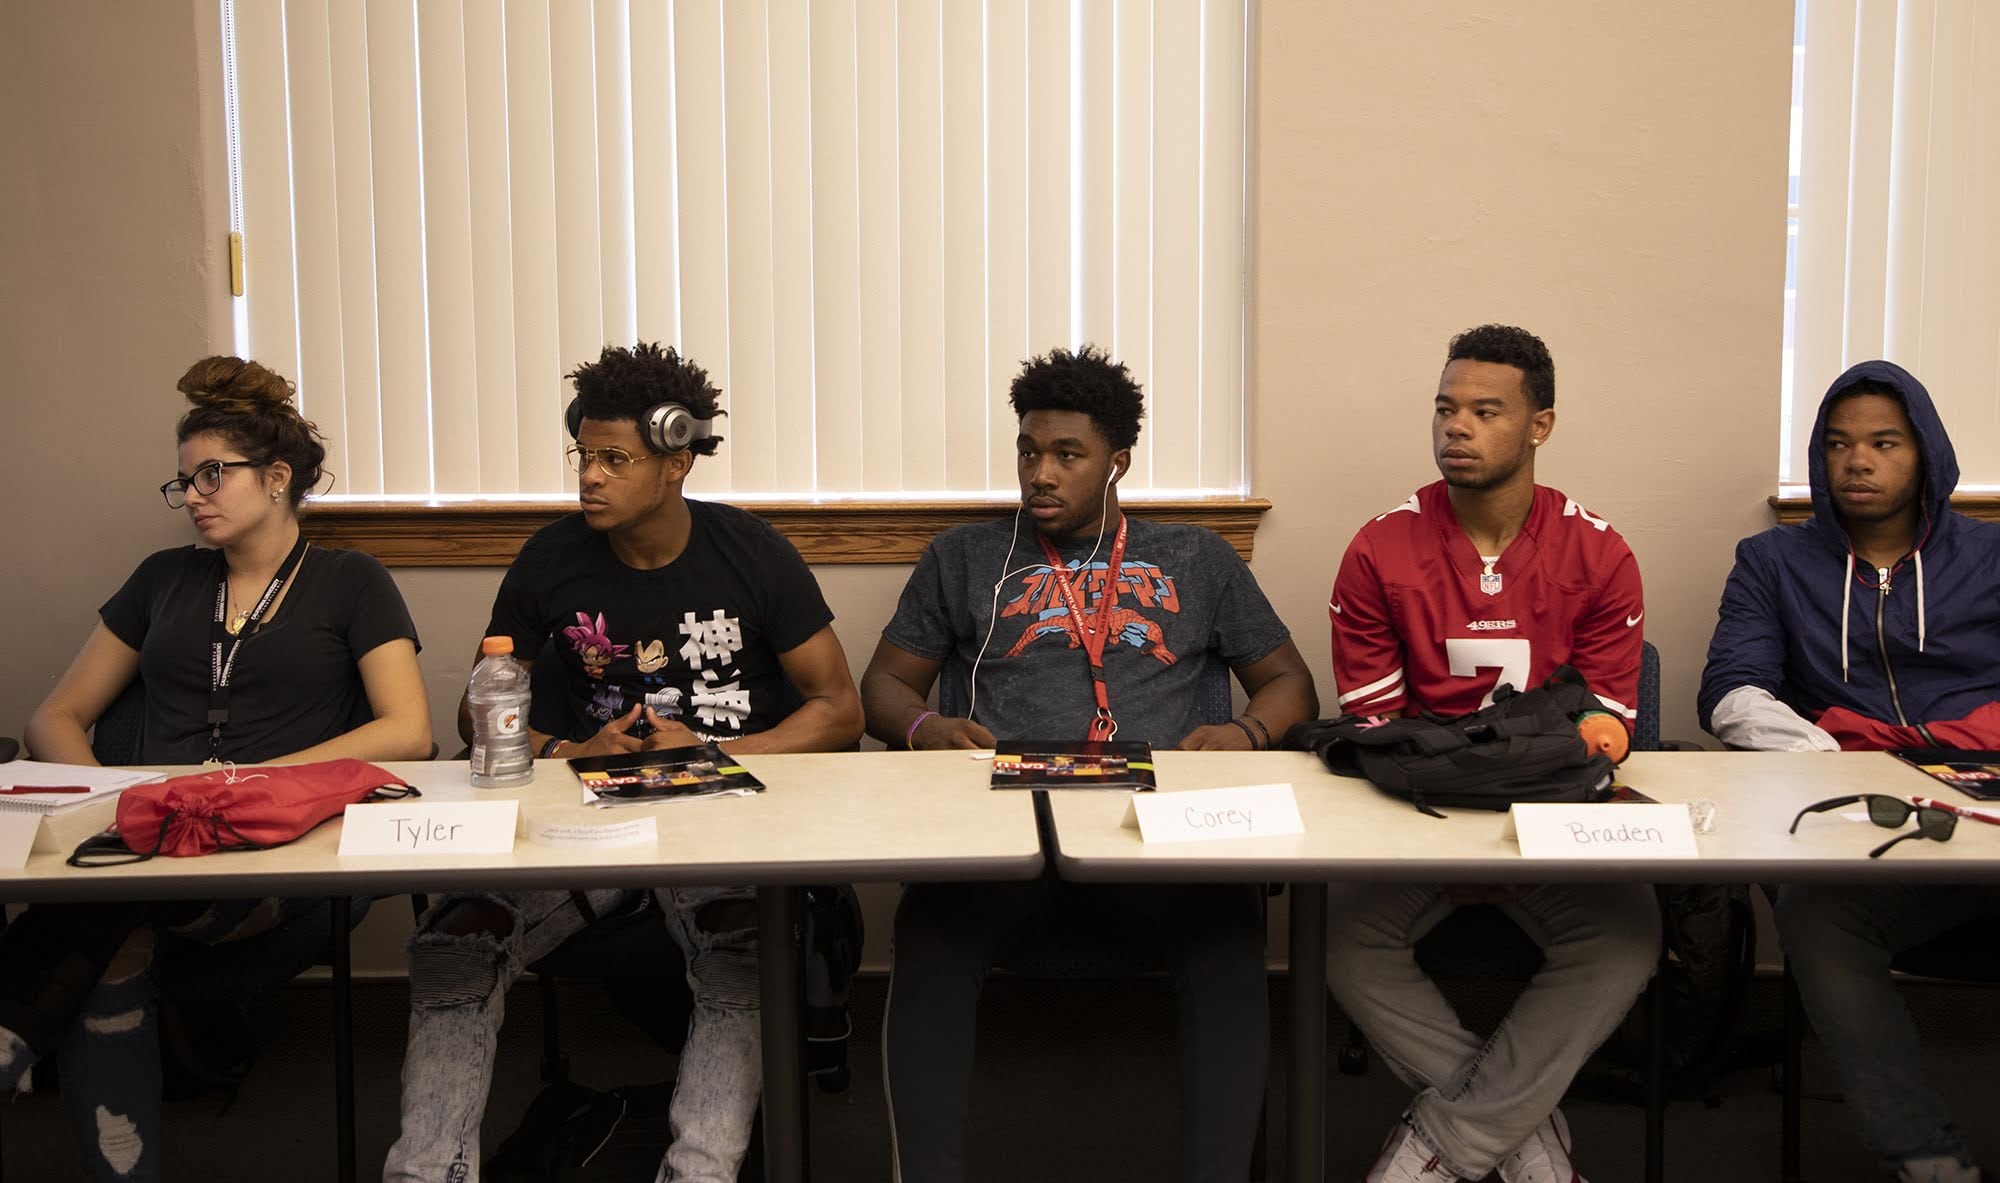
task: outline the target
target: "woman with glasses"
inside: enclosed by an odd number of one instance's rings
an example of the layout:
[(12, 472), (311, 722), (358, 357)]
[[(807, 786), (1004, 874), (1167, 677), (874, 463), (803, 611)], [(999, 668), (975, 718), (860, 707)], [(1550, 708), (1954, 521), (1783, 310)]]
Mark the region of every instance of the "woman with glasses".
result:
[[(177, 472), (159, 489), (171, 509), (185, 509), (199, 542), (148, 556), (109, 600), (75, 660), (28, 722), (27, 744), (35, 759), (84, 764), (106, 759), (143, 764), (282, 763), (353, 757), (374, 761), (428, 758), (433, 742), (414, 624), (389, 574), (370, 555), (310, 545), (300, 532), (299, 506), (322, 479), (323, 437), (297, 410), (290, 382), (255, 362), (216, 356), (192, 365), (177, 385), (192, 405), (179, 422)], [(325, 900), (242, 901), (38, 906), (21, 915), (0, 938), (0, 1084), (11, 1083), (39, 1057), (60, 1049), (64, 1092), (91, 1179), (130, 1181), (159, 1179), (160, 1060), (156, 1001), (184, 965), (213, 998), (219, 974), (207, 963), (212, 946), (231, 945), (240, 980), (222, 984), (224, 997), (286, 980), (324, 950), (329, 916)], [(116, 753), (103, 733), (95, 751), (90, 733), (115, 708), (137, 714), (137, 742)]]

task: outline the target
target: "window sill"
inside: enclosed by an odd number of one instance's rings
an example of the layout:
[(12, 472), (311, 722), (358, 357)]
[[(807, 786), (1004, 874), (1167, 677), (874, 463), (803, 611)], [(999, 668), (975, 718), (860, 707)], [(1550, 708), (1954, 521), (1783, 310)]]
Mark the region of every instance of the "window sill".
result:
[[(2000, 521), (2000, 493), (1958, 493), (1951, 498), (1952, 509), (1977, 519), (1987, 521)], [(1773, 496), (1766, 499), (1773, 509), (1780, 524), (1798, 524), (1811, 516), (1812, 508), (1810, 497)]]
[[(575, 509), (572, 503), (474, 503), (342, 502), (311, 505), (302, 519), (303, 531), (316, 543), (369, 553), (388, 566), (506, 567), (532, 533)], [(987, 520), (1014, 511), (1014, 502), (968, 500), (893, 502), (758, 502), (744, 505), (789, 538), (809, 564), (897, 564), (914, 562), (935, 534), (952, 526)], [(1247, 562), (1251, 557), (1255, 531), (1270, 502), (1264, 499), (1220, 497), (1130, 503), (1127, 509), (1153, 520), (1199, 525), (1221, 534)]]

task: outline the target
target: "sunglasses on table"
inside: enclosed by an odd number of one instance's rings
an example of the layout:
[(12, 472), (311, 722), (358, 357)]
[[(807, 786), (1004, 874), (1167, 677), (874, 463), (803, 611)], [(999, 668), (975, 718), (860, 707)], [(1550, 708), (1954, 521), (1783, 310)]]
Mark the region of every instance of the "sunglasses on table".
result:
[(1900, 828), (1915, 814), (1918, 828), (1908, 833), (1900, 834), (1870, 851), (1868, 857), (1877, 858), (1899, 843), (1914, 838), (1927, 838), (1942, 842), (1951, 839), (1960, 817), (2000, 826), (2000, 818), (1923, 797), (1908, 800), (1880, 794), (1855, 794), (1825, 800), (1804, 807), (1794, 819), (1788, 832), (1795, 834), (1801, 821), (1807, 814), (1825, 812), (1858, 803), (1865, 805), (1870, 822), (1885, 828)]

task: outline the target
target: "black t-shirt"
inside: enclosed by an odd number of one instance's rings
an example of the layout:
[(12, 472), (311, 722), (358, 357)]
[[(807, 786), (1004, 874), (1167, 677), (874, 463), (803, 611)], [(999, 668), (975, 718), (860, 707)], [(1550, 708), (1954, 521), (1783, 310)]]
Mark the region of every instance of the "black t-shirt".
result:
[[(646, 571), (629, 567), (613, 553), (606, 534), (590, 528), (580, 513), (567, 516), (538, 531), (524, 546), (503, 580), (486, 634), (512, 637), (516, 655), (533, 662), (548, 658), (543, 645), (548, 641), (562, 667), (561, 687), (571, 739), (582, 741), (643, 698), (664, 718), (677, 719), (705, 739), (724, 740), (768, 729), (789, 714), (787, 685), (778, 656), (801, 645), (833, 620), (812, 572), (788, 540), (760, 518), (729, 505), (688, 500), (692, 528), (684, 552), (664, 567)], [(537, 694), (551, 683), (538, 663)], [(537, 724), (551, 716), (538, 709)]]
[[(221, 732), (221, 758), (241, 763), (265, 762), (337, 737), (371, 717), (357, 661), (380, 645), (399, 638), (418, 639), (415, 627), (396, 585), (377, 559), (360, 552), (310, 546), (293, 577), (292, 586), (261, 626), (242, 635), (230, 678), (229, 719)], [(211, 686), (211, 641), (215, 595), (224, 571), (221, 551), (190, 546), (160, 551), (148, 557), (99, 611), (110, 633), (138, 651), (147, 698), (137, 756), (142, 763), (197, 763), (211, 756), (207, 717)]]

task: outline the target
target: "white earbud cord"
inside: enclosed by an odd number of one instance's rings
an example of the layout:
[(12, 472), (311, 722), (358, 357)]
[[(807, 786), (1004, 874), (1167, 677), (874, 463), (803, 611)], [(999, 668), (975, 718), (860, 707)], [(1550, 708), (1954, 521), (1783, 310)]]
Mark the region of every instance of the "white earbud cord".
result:
[[(1034, 570), (1043, 564), (1036, 562), (1011, 571), (1006, 569), (1018, 539), (1022, 506), (1017, 506), (1013, 531), (1008, 552), (1003, 561), (1003, 573), (994, 583), (989, 615), (989, 627), (969, 674), (969, 700), (966, 718), (976, 721), (977, 673), (997, 626), (998, 598), (1002, 585), (1012, 576)], [(1091, 552), (1084, 560), (1069, 567), (1072, 572), (1084, 569), (1093, 561), (1102, 543), (1108, 519), (1108, 504), (1101, 500), (1100, 527)], [(1116, 474), (1115, 464), (1108, 473), (1104, 488), (1106, 496)]]

